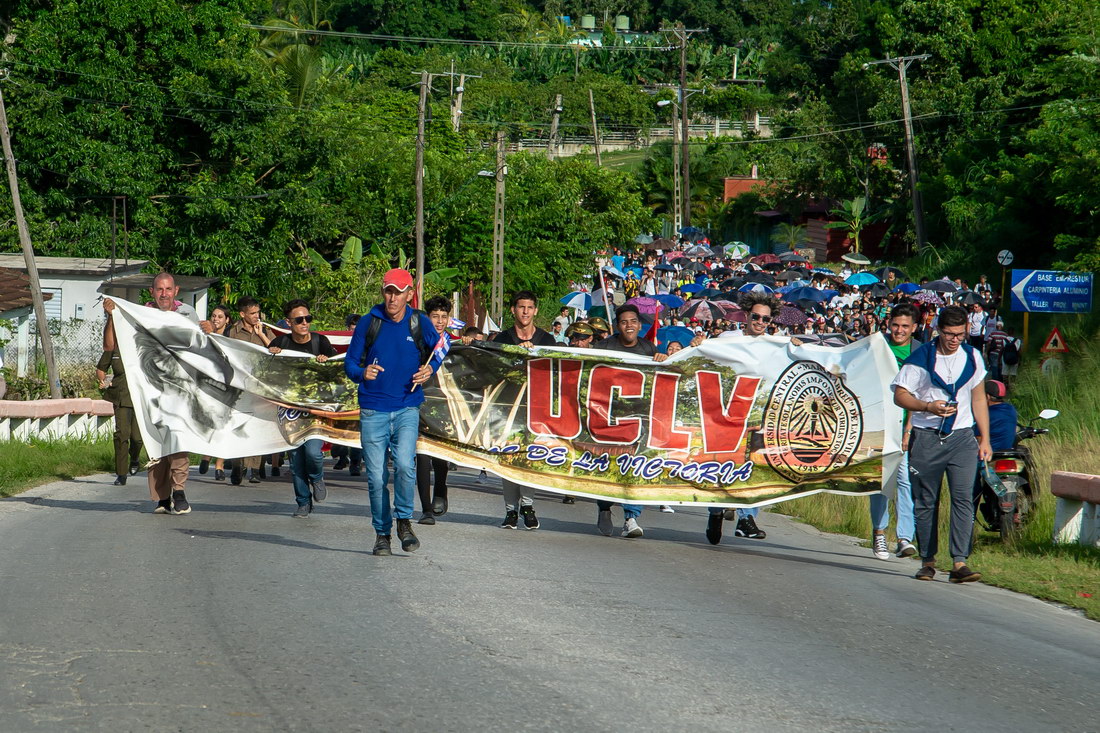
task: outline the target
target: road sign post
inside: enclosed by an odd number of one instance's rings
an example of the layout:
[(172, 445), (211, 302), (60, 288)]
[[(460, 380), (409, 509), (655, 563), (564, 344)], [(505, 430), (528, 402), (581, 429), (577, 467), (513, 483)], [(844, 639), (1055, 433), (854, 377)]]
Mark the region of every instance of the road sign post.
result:
[(1005, 249), (1000, 251), (997, 256), (997, 261), (1002, 267), (1002, 279), (1000, 291), (1000, 306), (1003, 310), (1005, 306), (1006, 294), (1005, 290), (1007, 267), (1014, 261), (1014, 254), (1009, 250)]

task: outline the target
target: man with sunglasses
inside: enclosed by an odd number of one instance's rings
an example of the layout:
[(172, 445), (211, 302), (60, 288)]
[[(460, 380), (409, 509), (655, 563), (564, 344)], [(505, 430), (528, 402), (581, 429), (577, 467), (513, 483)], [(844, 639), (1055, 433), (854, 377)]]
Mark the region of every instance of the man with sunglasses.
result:
[[(327, 495), (323, 471), (322, 439), (309, 439), (300, 446), (289, 452), (297, 508), (292, 517), (305, 519), (313, 510), (313, 505), (324, 501)], [(337, 353), (327, 337), (311, 331), (312, 316), (305, 300), (295, 299), (284, 305), (283, 312), (291, 330), (291, 334), (281, 334), (272, 339), (268, 348), (273, 355), (285, 351), (293, 351), (308, 354), (323, 362)]]
[[(974, 582), (982, 577), (967, 566), (974, 518), (972, 489), (978, 460), (989, 460), (992, 455), (990, 440), (988, 407), (984, 385), (986, 371), (981, 353), (966, 342), (969, 329), (968, 313), (959, 306), (946, 306), (939, 314), (939, 336), (916, 350), (906, 360), (892, 383), (895, 404), (910, 412), (912, 429), (909, 445), (909, 468), (913, 494), (916, 531), (922, 565), (915, 578), (930, 581), (935, 577), (935, 559), (938, 543), (938, 503), (942, 478), (946, 472), (951, 500), (950, 545), (953, 563), (948, 579), (955, 583)], [(973, 428), (976, 424), (980, 439), (976, 439)]]
[[(724, 519), (738, 517), (734, 536), (752, 539), (766, 539), (766, 532), (757, 526), (755, 518), (759, 513), (759, 508), (750, 508), (734, 510), (727, 510), (720, 507), (710, 507), (706, 536), (710, 543), (716, 545), (720, 543), (722, 536)], [(748, 317), (744, 327), (740, 333), (742, 337), (754, 338), (765, 335), (780, 307), (780, 303), (774, 296), (763, 293), (751, 292), (742, 295), (738, 304)]]

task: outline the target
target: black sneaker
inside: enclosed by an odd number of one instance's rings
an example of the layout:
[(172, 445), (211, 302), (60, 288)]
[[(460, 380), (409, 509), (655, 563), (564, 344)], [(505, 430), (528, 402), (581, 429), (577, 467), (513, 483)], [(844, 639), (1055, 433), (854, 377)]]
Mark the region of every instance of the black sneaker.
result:
[(113, 483), (113, 485), (118, 486), (122, 486), (126, 485), (127, 481), (127, 477), (125, 475), (119, 474)]
[(239, 460), (233, 460), (230, 475), (230, 480), (232, 485), (239, 485), (242, 483), (243, 475), (243, 470)]
[(340, 456), (333, 467), (334, 470), (342, 470), (348, 466), (349, 462), (347, 458), (343, 456)]
[(271, 473), (271, 477), (277, 477), (281, 476), (281, 470), (279, 466), (272, 466)]
[(441, 516), (445, 515), (448, 509), (448, 501), (446, 497), (437, 496), (432, 500), (431, 505), (432, 513), (436, 516)]
[(191, 508), (182, 490), (172, 492), (171, 503), (171, 514), (178, 515), (188, 514), (191, 512)]
[(224, 470), (220, 469), (215, 469), (215, 481), (225, 481), (225, 474)]
[(131, 476), (137, 474), (140, 469), (140, 464), (136, 461), (130, 463), (129, 469), (129, 473)]
[(708, 520), (707, 528), (705, 532), (706, 537), (712, 545), (718, 545), (722, 537), (723, 514), (710, 514)]
[(248, 479), (249, 483), (260, 483), (261, 481), (258, 469), (248, 469)]
[(166, 514), (171, 513), (171, 499), (164, 499), (158, 501), (156, 506), (153, 513), (160, 514)]
[(571, 496), (565, 496), (562, 500), (563, 504), (571, 505), (576, 503), (575, 497)]
[(301, 505), (297, 506), (296, 510), (292, 515), (293, 518), (304, 518), (309, 516), (312, 511), (312, 506), (308, 504), (306, 505)]
[(371, 553), (376, 556), (388, 556), (392, 555), (391, 548), (391, 535), (377, 535), (375, 544)]
[(258, 471), (259, 480), (260, 478), (262, 480), (267, 478), (266, 468), (266, 464), (262, 461)]
[(518, 513), (515, 511), (508, 511), (501, 525), (502, 528), (511, 529), (516, 529), (518, 526)]
[(523, 506), (521, 510), (525, 527), (528, 530), (534, 530), (540, 527), (539, 521), (532, 506)]
[(411, 519), (397, 519), (397, 533), (402, 545), (402, 549), (406, 552), (413, 552), (420, 548), (420, 543), (412, 530)]
[(979, 581), (982, 577), (980, 573), (971, 570), (965, 563), (961, 568), (950, 570), (948, 578), (950, 583), (963, 583)]
[(421, 518), (418, 520), (418, 524), (425, 525), (435, 525), (436, 521), (433, 512), (429, 511), (423, 513)]
[(313, 501), (316, 503), (322, 503), (327, 497), (327, 488), (323, 479), (322, 479), (312, 484)]
[(355, 463), (357, 464), (352, 464), (349, 470), (349, 476), (361, 476), (361, 464)]
[(766, 538), (766, 532), (757, 526), (753, 517), (749, 516), (742, 516), (738, 521), (735, 530), (735, 536), (756, 539), (762, 539)]
[(208, 459), (205, 458), (200, 461), (198, 472), (201, 474), (206, 474), (209, 468), (210, 462)]

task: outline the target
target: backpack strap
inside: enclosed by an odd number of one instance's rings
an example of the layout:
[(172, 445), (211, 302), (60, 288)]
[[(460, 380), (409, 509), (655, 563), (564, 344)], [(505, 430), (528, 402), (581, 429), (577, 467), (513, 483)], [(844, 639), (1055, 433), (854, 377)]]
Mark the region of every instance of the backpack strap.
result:
[[(409, 319), (410, 335), (417, 347), (420, 358), (420, 364), (426, 363), (430, 357), (432, 350), (426, 344), (422, 334), (420, 319), (422, 311), (412, 308), (412, 313)], [(363, 350), (360, 360), (360, 368), (366, 369), (366, 361), (368, 352), (380, 333), (381, 321), (377, 316), (371, 315), (371, 320), (365, 337)]]
[(371, 347), (378, 337), (381, 327), (381, 323), (379, 318), (371, 314), (370, 321), (364, 342), (364, 345), (359, 365), (361, 369), (365, 369), (367, 365), (366, 362), (368, 353)]

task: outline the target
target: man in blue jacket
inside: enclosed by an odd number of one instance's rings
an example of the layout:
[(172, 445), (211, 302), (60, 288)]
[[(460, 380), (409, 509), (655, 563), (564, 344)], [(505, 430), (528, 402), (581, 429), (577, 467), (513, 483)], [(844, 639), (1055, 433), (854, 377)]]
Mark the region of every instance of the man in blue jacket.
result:
[[(413, 294), (413, 279), (407, 271), (394, 268), (384, 275), (382, 289), (383, 302), (358, 321), (345, 358), (345, 373), (358, 387), (362, 449), (367, 474), (373, 526), (377, 534), (373, 555), (391, 555), (391, 529), (396, 516), (398, 537), (405, 552), (415, 551), (421, 546), (412, 529), (416, 476), (415, 455), (419, 426), (420, 406), (424, 400), (422, 385), (430, 379), (438, 365), (429, 357), (439, 335), (426, 314), (407, 306)], [(386, 464), (387, 452), (392, 454), (395, 474), (392, 508), (390, 502)]]

